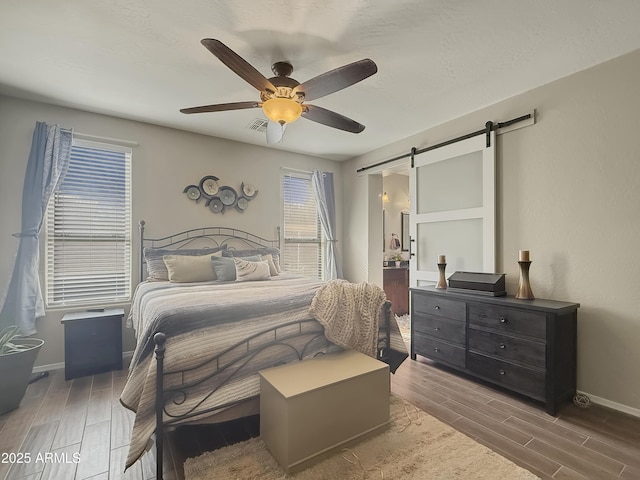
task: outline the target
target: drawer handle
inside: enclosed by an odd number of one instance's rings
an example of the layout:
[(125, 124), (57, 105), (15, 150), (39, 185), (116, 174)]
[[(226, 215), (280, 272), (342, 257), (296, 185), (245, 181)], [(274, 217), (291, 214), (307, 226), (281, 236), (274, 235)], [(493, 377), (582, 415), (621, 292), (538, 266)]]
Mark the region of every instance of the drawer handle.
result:
[(439, 352), (439, 348), (438, 347), (434, 347), (434, 352)]
[(440, 308), (439, 304), (438, 306), (437, 304), (434, 308), (437, 310), (441, 309)]
[(440, 329), (440, 328), (436, 326), (435, 329), (435, 331), (439, 331)]
[(505, 375), (505, 373), (506, 373), (504, 369), (500, 369), (499, 371), (500, 375)]
[(508, 321), (506, 317), (500, 317), (500, 323), (507, 323), (507, 321)]
[(505, 349), (506, 347), (507, 346), (503, 343), (500, 343), (499, 345), (500, 349)]

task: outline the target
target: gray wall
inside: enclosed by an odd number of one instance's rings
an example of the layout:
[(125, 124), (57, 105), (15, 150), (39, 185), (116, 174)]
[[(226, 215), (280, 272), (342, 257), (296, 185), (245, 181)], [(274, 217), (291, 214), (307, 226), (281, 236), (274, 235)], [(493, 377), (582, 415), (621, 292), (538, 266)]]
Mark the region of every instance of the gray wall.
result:
[[(338, 238), (341, 238), (341, 199), (340, 166), (337, 162), (250, 145), (72, 109), (0, 96), (0, 252), (0, 291), (5, 290), (17, 247), (17, 241), (10, 233), (20, 231), (21, 199), (24, 177), (35, 121), (55, 123), (82, 133), (138, 142), (139, 146), (133, 148), (132, 173), (132, 216), (134, 239), (134, 281), (137, 277), (137, 222), (143, 218), (147, 224), (146, 235), (150, 238), (202, 226), (225, 226), (243, 229), (267, 238), (274, 238), (280, 221), (280, 171), (283, 166), (307, 171), (318, 169), (335, 173), (338, 219)], [(198, 182), (205, 175), (214, 175), (220, 178), (221, 185), (230, 185), (239, 188), (242, 181), (254, 184), (259, 192), (244, 213), (230, 211), (223, 215), (211, 213), (203, 204), (190, 201), (182, 191), (186, 185)], [(38, 336), (46, 341), (35, 365), (48, 365), (64, 362), (63, 331), (59, 320), (70, 310), (48, 309), (46, 316), (37, 321)], [(125, 351), (134, 349), (133, 335), (128, 329), (125, 333)]]
[(537, 124), (498, 136), (497, 189), (497, 269), (507, 274), (509, 294), (515, 293), (518, 275), (518, 249), (530, 249), (532, 257), (531, 276), (532, 290), (537, 297), (579, 302), (578, 359), (578, 388), (602, 403), (640, 415), (640, 384), (638, 370), (640, 363), (640, 278), (638, 274), (640, 235), (640, 131), (638, 119), (640, 108), (640, 54), (640, 50), (523, 94), (346, 162), (342, 166), (344, 193), (344, 235), (349, 238), (344, 254), (346, 275), (353, 281), (366, 281), (379, 267), (368, 264), (367, 238), (380, 234), (368, 228), (368, 207), (373, 197), (381, 192), (371, 191), (367, 177), (356, 174), (358, 168), (410, 151), (413, 146), (420, 148), (483, 128), (485, 121), (502, 121), (517, 117), (536, 108)]

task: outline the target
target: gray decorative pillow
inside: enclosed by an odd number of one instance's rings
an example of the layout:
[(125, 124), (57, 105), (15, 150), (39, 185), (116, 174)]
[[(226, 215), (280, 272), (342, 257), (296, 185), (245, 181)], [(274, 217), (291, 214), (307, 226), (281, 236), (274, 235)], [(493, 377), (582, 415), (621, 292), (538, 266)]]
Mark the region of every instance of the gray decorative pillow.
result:
[[(234, 262), (234, 258), (224, 257), (212, 257), (211, 261), (212, 261), (216, 276), (219, 281), (228, 282), (236, 280), (236, 267)], [(255, 262), (261, 261), (261, 257), (257, 255), (246, 257), (243, 260)]]
[(240, 282), (243, 281), (251, 281), (266, 280), (270, 279), (269, 265), (267, 261), (246, 261), (246, 256), (245, 259), (241, 258), (234, 258), (233, 260), (235, 265), (236, 275), (236, 281)]
[(156, 281), (169, 281), (168, 271), (163, 259), (164, 255), (174, 255), (197, 256), (211, 254), (222, 251), (223, 253), (227, 248), (226, 244), (222, 246), (198, 249), (169, 249), (145, 247), (143, 253), (146, 263), (147, 274), (148, 274), (147, 280)]

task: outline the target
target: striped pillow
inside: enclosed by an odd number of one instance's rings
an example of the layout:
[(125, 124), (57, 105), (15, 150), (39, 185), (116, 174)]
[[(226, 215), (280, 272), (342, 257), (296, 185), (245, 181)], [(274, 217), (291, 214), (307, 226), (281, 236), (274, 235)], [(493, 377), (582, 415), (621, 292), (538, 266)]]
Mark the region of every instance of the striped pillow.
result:
[(244, 258), (248, 256), (259, 255), (266, 255), (271, 254), (274, 265), (278, 273), (281, 273), (282, 271), (280, 264), (280, 250), (275, 247), (261, 247), (263, 248), (247, 249), (238, 249), (230, 248), (222, 252), (224, 257), (235, 257)]
[(253, 262), (244, 260), (240, 258), (234, 258), (233, 260), (235, 265), (236, 273), (236, 281), (240, 282), (243, 281), (248, 281), (267, 280), (271, 278), (268, 261), (263, 261)]

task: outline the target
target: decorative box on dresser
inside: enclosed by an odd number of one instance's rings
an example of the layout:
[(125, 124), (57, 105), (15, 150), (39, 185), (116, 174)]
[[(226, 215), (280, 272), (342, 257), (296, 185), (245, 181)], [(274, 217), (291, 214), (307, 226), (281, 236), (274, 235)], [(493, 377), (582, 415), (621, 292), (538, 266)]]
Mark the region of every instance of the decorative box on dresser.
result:
[(393, 267), (383, 267), (383, 289), (388, 299), (392, 305), (392, 311), (397, 315), (404, 315), (409, 313), (409, 270), (407, 266)]
[(519, 300), (510, 296), (498, 297), (452, 292), (431, 287), (411, 288), (411, 358), (421, 355), (470, 375), (545, 403), (547, 413), (555, 415), (560, 404), (574, 397), (576, 389), (576, 348), (577, 310), (580, 304), (541, 299)]

